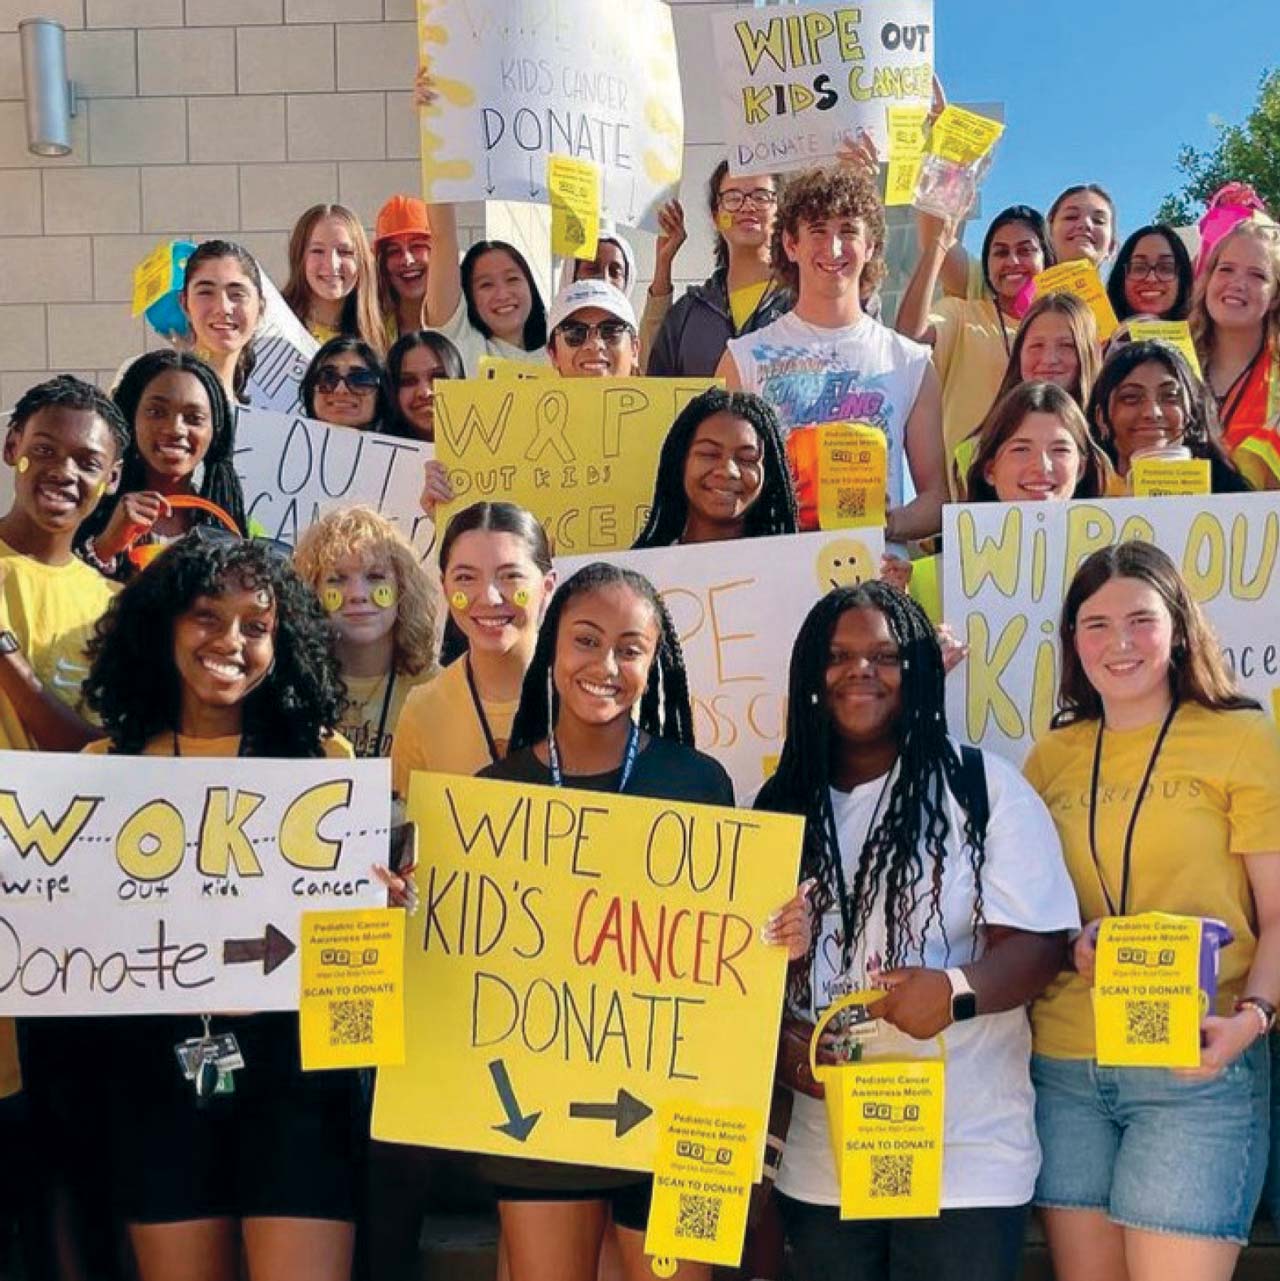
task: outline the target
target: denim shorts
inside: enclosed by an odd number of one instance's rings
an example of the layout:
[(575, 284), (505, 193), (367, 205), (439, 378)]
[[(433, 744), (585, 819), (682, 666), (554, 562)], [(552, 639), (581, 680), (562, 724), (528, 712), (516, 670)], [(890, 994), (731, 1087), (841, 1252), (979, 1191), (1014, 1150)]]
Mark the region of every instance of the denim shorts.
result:
[(1268, 1157), (1269, 1067), (1266, 1041), (1261, 1039), (1211, 1080), (1189, 1080), (1162, 1068), (1099, 1068), (1093, 1060), (1065, 1060), (1032, 1055), (1031, 1073), (1036, 1092), (1036, 1122), (1043, 1158), (1035, 1194), (1035, 1204), (1050, 1208), (1102, 1210), (1119, 1225), (1152, 1232), (1246, 1244), (1263, 1185)]

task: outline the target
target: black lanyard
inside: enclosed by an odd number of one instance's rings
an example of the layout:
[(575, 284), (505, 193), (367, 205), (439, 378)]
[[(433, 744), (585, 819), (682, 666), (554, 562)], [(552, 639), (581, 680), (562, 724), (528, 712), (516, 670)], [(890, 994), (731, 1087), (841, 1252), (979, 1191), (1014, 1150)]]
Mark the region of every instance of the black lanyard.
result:
[(381, 748), (396, 680), (395, 671), (388, 672), (386, 689), (383, 697), (377, 731), (376, 735), (366, 744), (366, 748), (360, 755), (365, 758), (375, 758), (381, 756)]
[(1011, 359), (1011, 347), (998, 295), (992, 294), (997, 317), (997, 324), (1005, 351), (1007, 360)]
[[(847, 972), (852, 957), (853, 939), (856, 922), (856, 905), (850, 901), (844, 870), (838, 830), (835, 822), (834, 809), (828, 792), (826, 811), (826, 820), (829, 825), (829, 840), (834, 858), (837, 891), (844, 939), (844, 946), (842, 950), (842, 967)], [(881, 806), (891, 783), (897, 771), (899, 762), (896, 758), (885, 777), (875, 803), (860, 854), (860, 860), (866, 857), (866, 851), (875, 833)]]
[(463, 658), (465, 674), (477, 719), (480, 725), (490, 757), (491, 763), (496, 763), (501, 759), (475, 682), (468, 655)]
[(1127, 915), (1127, 903), (1131, 872), (1132, 844), (1137, 822), (1156, 763), (1177, 709), (1176, 698), (1171, 704), (1154, 743), (1129, 819), (1123, 843), (1121, 892), (1118, 911), (1107, 886), (1096, 844), (1096, 816), (1104, 724), (1104, 717), (1099, 717), (1092, 768), (1089, 808), (1088, 833), (1090, 851), (1109, 916)]
[(1227, 430), (1240, 404), (1251, 376), (1259, 360), (1264, 356), (1265, 350), (1265, 339), (1256, 354), (1232, 382), (1221, 397), (1214, 396), (1219, 412), (1219, 425), (1223, 433)]
[[(633, 770), (638, 753), (639, 731), (638, 727), (633, 721), (629, 727), (628, 737), (617, 792), (624, 793)], [(553, 729), (548, 731), (548, 745), (549, 767), (553, 786), (558, 788), (565, 785)]]

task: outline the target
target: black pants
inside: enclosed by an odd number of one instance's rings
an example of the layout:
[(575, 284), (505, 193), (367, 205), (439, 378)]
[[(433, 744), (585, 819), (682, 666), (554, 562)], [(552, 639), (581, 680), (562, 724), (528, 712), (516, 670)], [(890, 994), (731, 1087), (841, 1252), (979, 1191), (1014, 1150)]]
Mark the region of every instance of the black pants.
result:
[(841, 1220), (836, 1207), (814, 1205), (779, 1194), (778, 1201), (798, 1281), (1016, 1281), (1030, 1206), (944, 1210), (937, 1219)]

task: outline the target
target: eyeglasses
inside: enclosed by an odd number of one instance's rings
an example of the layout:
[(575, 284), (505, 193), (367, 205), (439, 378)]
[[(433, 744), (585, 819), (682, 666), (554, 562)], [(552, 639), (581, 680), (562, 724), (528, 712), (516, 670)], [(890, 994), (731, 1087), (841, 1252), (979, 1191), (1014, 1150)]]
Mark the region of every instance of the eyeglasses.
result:
[(591, 338), (598, 335), (605, 344), (611, 347), (619, 345), (625, 337), (634, 335), (631, 326), (621, 320), (608, 320), (596, 324), (574, 321), (563, 322), (555, 332), (562, 336), (567, 346), (571, 348), (578, 348)]
[(718, 195), (718, 202), (721, 208), (728, 212), (739, 212), (749, 203), (758, 208), (770, 208), (777, 204), (777, 193), (771, 189), (757, 188), (749, 191), (734, 189), (723, 191)]
[(1160, 259), (1154, 262), (1139, 258), (1133, 258), (1126, 264), (1125, 273), (1128, 278), (1143, 279), (1153, 275), (1158, 282), (1169, 283), (1175, 280), (1177, 275), (1176, 263), (1171, 259)]
[(325, 394), (331, 394), (337, 390), (340, 385), (345, 385), (348, 391), (357, 395), (365, 395), (374, 392), (380, 383), (376, 373), (366, 368), (354, 368), (344, 372), (333, 366), (326, 365), (321, 367), (317, 374), (315, 383), (316, 389)]

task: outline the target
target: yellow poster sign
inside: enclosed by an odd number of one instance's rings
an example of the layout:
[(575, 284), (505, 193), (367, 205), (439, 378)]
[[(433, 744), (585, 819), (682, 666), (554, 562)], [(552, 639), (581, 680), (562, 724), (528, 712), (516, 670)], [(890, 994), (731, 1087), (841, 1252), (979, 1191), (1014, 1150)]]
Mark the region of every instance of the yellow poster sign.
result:
[(1136, 497), (1160, 497), (1209, 494), (1211, 490), (1210, 462), (1206, 459), (1178, 459), (1138, 458), (1133, 461), (1131, 472), (1132, 493)]
[(546, 184), (551, 205), (551, 237), (553, 254), (590, 260), (595, 256), (599, 237), (601, 181), (599, 167), (589, 159), (552, 154), (547, 157)]
[(960, 165), (969, 165), (985, 156), (1004, 131), (1003, 123), (949, 103), (934, 123), (929, 136), (928, 149), (930, 153)]
[(485, 355), (480, 357), (478, 368), (478, 376), (483, 379), (492, 380), (512, 379), (517, 380), (556, 379), (561, 377), (555, 367), (549, 364)]
[(302, 920), (300, 1018), (301, 1051), (303, 1070), (393, 1065), (404, 1062), (404, 990), (403, 986), (405, 914), (400, 908), (304, 913)]
[(1202, 1009), (1199, 975), (1202, 926), (1198, 918), (1148, 912), (1137, 916), (1106, 918), (1099, 931), (1093, 994), (1097, 1060), (1100, 1066), (1198, 1067), (1200, 1063), (1200, 1024)]
[(436, 521), (443, 528), (453, 512), (482, 499), (499, 498), (527, 507), (543, 522), (557, 555), (629, 549), (647, 518), (662, 443), (676, 415), (695, 395), (717, 384), (716, 380), (563, 378), (554, 381), (444, 380), (436, 385), (436, 456), (446, 467), (457, 500), (441, 508)]
[(925, 123), (928, 112), (927, 106), (922, 105), (890, 106), (886, 108), (889, 149), (884, 204), (888, 207), (908, 205), (913, 201), (926, 143)]
[(1089, 307), (1096, 321), (1099, 339), (1105, 342), (1117, 328), (1118, 322), (1096, 266), (1085, 258), (1051, 266), (1035, 277), (1034, 290), (1036, 298), (1055, 292), (1064, 292), (1074, 295)]
[(1128, 327), (1132, 341), (1161, 341), (1173, 346), (1183, 355), (1197, 378), (1203, 378), (1197, 352), (1191, 336), (1188, 322), (1184, 320), (1167, 321), (1134, 319), (1129, 322)]
[[(407, 815), (420, 827), (422, 857), (415, 877), (422, 910), (412, 918), (406, 960), (406, 1065), (379, 1072), (372, 1133), (384, 1140), (641, 1171), (653, 1171), (660, 1133), (653, 1116), (667, 1101), (767, 1115), (786, 967), (784, 950), (761, 943), (761, 925), (795, 890), (802, 825), (795, 817), (619, 795), (440, 775), (413, 775)], [(762, 1157), (760, 1133), (752, 1161)]]
[(886, 436), (879, 428), (863, 423), (838, 422), (818, 425), (817, 480), (819, 527), (824, 530), (864, 527), (883, 528), (885, 520), (887, 468)]
[(738, 1109), (709, 1108), (670, 1100), (657, 1113), (658, 1149), (654, 1167), (654, 1185), (644, 1249), (657, 1260), (678, 1259), (736, 1267), (741, 1260), (756, 1156), (762, 1139), (763, 1117)]
[(153, 249), (134, 269), (131, 316), (138, 317), (160, 299), (177, 287), (174, 278), (173, 245), (171, 241), (164, 241)]

